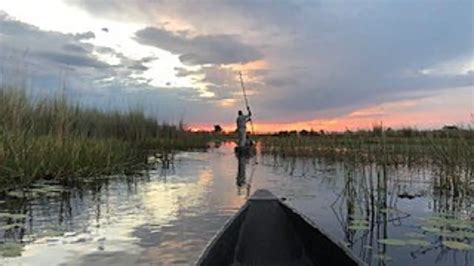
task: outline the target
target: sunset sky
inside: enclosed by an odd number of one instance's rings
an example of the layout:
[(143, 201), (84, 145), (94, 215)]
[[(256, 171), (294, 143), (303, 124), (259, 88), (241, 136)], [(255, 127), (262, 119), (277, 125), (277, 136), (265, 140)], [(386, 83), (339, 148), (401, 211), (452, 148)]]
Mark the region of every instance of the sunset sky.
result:
[(245, 108), (237, 72), (243, 71), (257, 130), (262, 132), (289, 129), (339, 130), (371, 127), (376, 121), (392, 127), (436, 128), (446, 124), (472, 125), (474, 121), (474, 1), (435, 0), (359, 1), (288, 1), (156, 0), (0, 0), (0, 85), (16, 85), (23, 84), (35, 94), (49, 95), (62, 90), (74, 101), (105, 109), (124, 109), (142, 106), (148, 114), (168, 123), (183, 120), (192, 129), (207, 129), (218, 123), (228, 130), (233, 130), (237, 110)]

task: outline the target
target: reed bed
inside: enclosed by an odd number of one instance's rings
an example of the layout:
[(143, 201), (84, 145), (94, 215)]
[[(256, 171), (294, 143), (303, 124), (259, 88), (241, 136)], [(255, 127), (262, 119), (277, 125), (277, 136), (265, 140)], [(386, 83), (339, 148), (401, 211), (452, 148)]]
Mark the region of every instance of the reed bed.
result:
[(284, 134), (261, 137), (261, 153), (271, 155), (275, 158), (290, 158), (294, 157), (323, 158), (343, 162), (346, 166), (357, 167), (363, 167), (369, 165), (374, 165), (383, 169), (383, 176), (389, 167), (406, 167), (410, 168), (417, 167), (436, 167), (439, 174), (437, 179), (433, 181), (436, 188), (452, 190), (456, 194), (461, 190), (474, 186), (474, 129), (449, 129), (425, 131), (420, 131), (411, 129), (393, 130), (388, 130), (377, 127), (370, 131), (351, 132), (327, 134)]
[(61, 180), (66, 182), (79, 177), (98, 175), (104, 175), (133, 172), (137, 169), (143, 169), (149, 151), (163, 151), (205, 148), (210, 139), (208, 134), (196, 134), (186, 131), (182, 124), (174, 125), (160, 123), (155, 119), (146, 116), (142, 109), (134, 109), (123, 112), (107, 112), (96, 109), (85, 108), (81, 105), (72, 103), (62, 96), (42, 99), (33, 99), (25, 91), (14, 88), (0, 88), (0, 190), (5, 190), (13, 188), (27, 186), (36, 180), (43, 178)]

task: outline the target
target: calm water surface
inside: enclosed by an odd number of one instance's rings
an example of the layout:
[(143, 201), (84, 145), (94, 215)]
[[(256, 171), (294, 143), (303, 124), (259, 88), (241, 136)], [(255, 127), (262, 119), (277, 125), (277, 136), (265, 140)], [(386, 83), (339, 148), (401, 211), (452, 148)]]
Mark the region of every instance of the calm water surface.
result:
[(241, 206), (252, 192), (260, 188), (268, 189), (278, 196), (287, 198), (287, 202), (306, 215), (327, 232), (353, 250), (354, 254), (362, 258), (371, 265), (474, 265), (474, 251), (468, 249), (474, 245), (473, 199), (466, 195), (455, 197), (448, 191), (444, 192), (434, 189), (433, 182), (434, 172), (428, 169), (412, 169), (400, 168), (386, 171), (386, 180), (376, 174), (381, 172), (368, 166), (361, 169), (350, 169), (342, 163), (329, 162), (324, 160), (292, 159), (284, 160), (266, 157), (239, 161), (234, 155), (232, 145), (224, 145), (206, 152), (186, 152), (175, 154), (173, 163), (166, 165), (158, 164), (156, 168), (139, 177), (115, 177), (89, 181), (80, 188), (64, 188), (43, 184), (26, 198), (14, 193), (0, 199), (0, 253), (9, 251), (11, 257), (0, 257), (0, 265), (192, 265), (210, 239)]

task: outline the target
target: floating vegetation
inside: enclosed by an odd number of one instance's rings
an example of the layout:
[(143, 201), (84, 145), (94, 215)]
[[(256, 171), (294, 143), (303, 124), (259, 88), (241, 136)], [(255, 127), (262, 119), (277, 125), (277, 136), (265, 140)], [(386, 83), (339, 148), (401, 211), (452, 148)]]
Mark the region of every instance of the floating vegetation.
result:
[(441, 236), (447, 238), (454, 238), (460, 240), (474, 238), (474, 229), (471, 221), (456, 219), (451, 216), (446, 219), (447, 215), (436, 215), (424, 220), (425, 226), (420, 227), (426, 232), (428, 232), (438, 236)]
[(450, 231), (439, 231), (441, 232), (434, 234), (437, 235), (448, 238), (455, 238), (460, 240), (474, 238), (474, 232), (466, 231), (454, 231), (456, 232)]
[(434, 216), (425, 220), (424, 223), (429, 226), (436, 227), (448, 227), (454, 229), (466, 229), (473, 228), (473, 225), (471, 221), (462, 220), (453, 218), (447, 218), (438, 216)]
[(425, 247), (427, 247), (431, 245), (428, 241), (420, 239), (410, 239), (406, 240), (407, 241), (405, 242), (409, 245)]
[(354, 221), (353, 219), (348, 227), (349, 230), (357, 231), (368, 230), (369, 228), (368, 224), (370, 223), (367, 220), (363, 219), (354, 219)]
[(409, 232), (404, 234), (408, 237), (415, 238), (424, 238), (425, 236), (424, 234), (413, 232)]
[(369, 230), (369, 227), (366, 225), (352, 225), (348, 226), (349, 231), (350, 230), (357, 231)]
[(24, 214), (8, 213), (0, 213), (0, 218), (7, 218), (15, 220), (23, 219), (27, 217), (28, 216)]
[(15, 223), (11, 224), (3, 225), (0, 225), (0, 230), (10, 230), (14, 228), (23, 228), (24, 226), (23, 224)]
[(38, 193), (44, 193), (42, 194), (51, 193), (61, 193), (67, 190), (65, 188), (61, 186), (51, 185), (45, 185), (40, 187), (30, 189), (29, 192)]
[(433, 233), (439, 233), (442, 231), (438, 228), (434, 227), (423, 226), (420, 228), (426, 232)]
[(34, 187), (27, 190), (27, 197), (30, 198), (40, 197), (47, 196), (56, 196), (61, 194), (62, 193), (67, 191), (67, 189), (61, 186), (57, 185), (42, 185), (40, 186)]
[(12, 190), (14, 191), (10, 191), (6, 193), (8, 196), (13, 197), (20, 198), (24, 198), (25, 196), (25, 195), (24, 191), (16, 190)]
[(366, 221), (366, 217), (361, 214), (349, 214), (348, 216), (355, 221), (357, 220)]
[(419, 246), (426, 247), (431, 245), (428, 241), (420, 239), (408, 239), (404, 240), (400, 239), (381, 239), (377, 241), (382, 244), (396, 246), (409, 246), (407, 245), (415, 246)]
[(399, 239), (379, 239), (378, 242), (382, 244), (388, 245), (399, 246), (403, 246), (407, 245), (407, 242), (403, 240)]
[(447, 247), (451, 249), (460, 250), (473, 250), (474, 248), (474, 247), (466, 243), (462, 242), (454, 241), (449, 241), (445, 240), (441, 242), (443, 243), (442, 244)]
[(16, 243), (7, 243), (3, 244), (0, 244), (0, 255), (4, 257), (16, 257), (21, 256), (21, 254), (23, 250), (23, 245)]

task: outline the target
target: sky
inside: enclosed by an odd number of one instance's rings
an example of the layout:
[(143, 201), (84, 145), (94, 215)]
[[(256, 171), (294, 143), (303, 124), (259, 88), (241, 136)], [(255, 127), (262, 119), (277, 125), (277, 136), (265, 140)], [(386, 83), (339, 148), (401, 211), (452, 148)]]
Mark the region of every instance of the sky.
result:
[(448, 124), (471, 126), (474, 122), (474, 2), (460, 0), (332, 1), (208, 0), (193, 1), (177, 0), (0, 0), (0, 85), (5, 86), (22, 86), (39, 95), (50, 95), (60, 92), (85, 105), (108, 110), (142, 107), (149, 115), (162, 121), (175, 122), (182, 120), (192, 129), (208, 129), (217, 124), (234, 131), (237, 109), (245, 109), (238, 73), (242, 71), (256, 129), (260, 132), (309, 129), (339, 130), (369, 128), (377, 122), (392, 127), (436, 128)]

